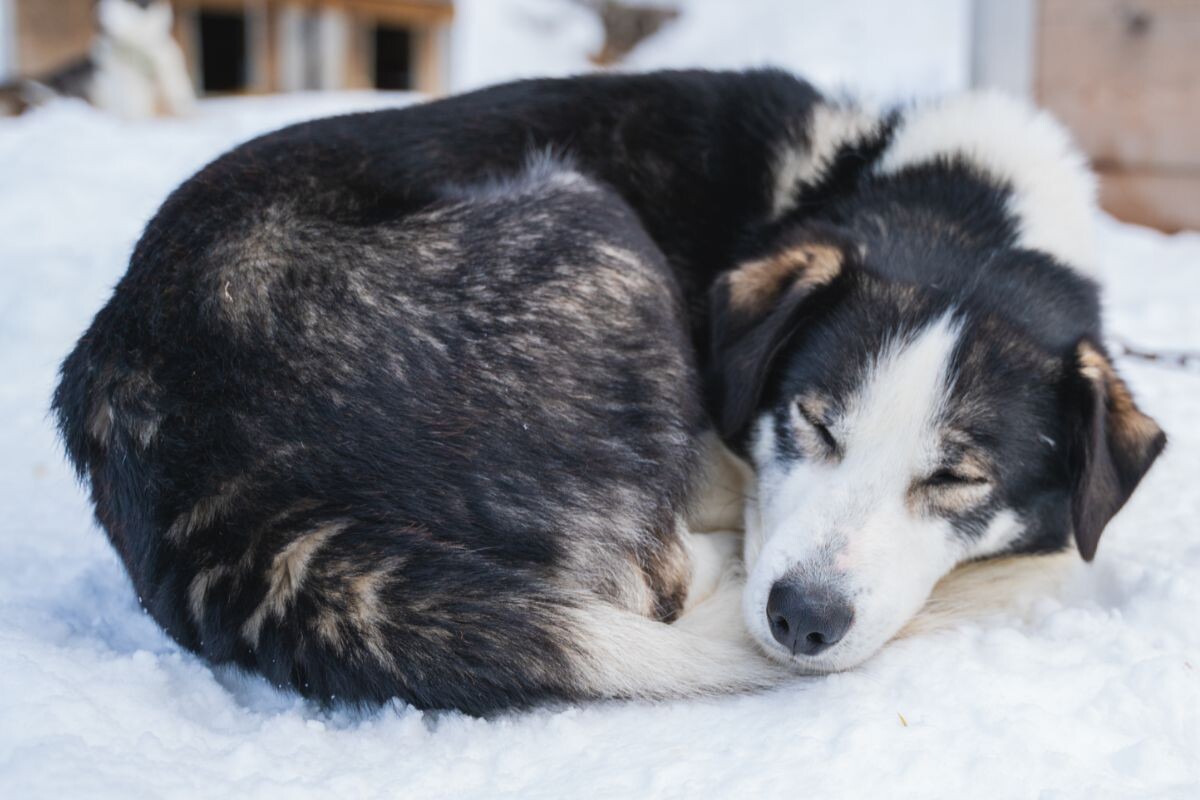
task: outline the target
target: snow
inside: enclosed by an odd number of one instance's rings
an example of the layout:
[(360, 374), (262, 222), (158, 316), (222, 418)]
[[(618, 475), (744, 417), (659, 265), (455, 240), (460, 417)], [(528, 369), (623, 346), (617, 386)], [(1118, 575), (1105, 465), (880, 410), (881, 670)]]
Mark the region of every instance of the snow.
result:
[[(834, 9), (828, 0), (648, 0), (642, 4), (680, 7), (684, 13), (634, 50), (621, 68), (630, 70), (700, 67), (713, 69), (776, 66), (801, 74), (826, 90), (845, 90), (878, 101), (963, 89), (969, 84), (970, 0), (922, 0), (918, 3), (885, 3), (874, 0), (840, 0)], [(588, 55), (599, 51), (604, 34), (597, 18), (580, 4), (555, 0), (459, 0), (450, 74), (455, 91), (518, 78), (566, 75), (591, 70)]]
[[(402, 102), (397, 96), (327, 95), (203, 103), (196, 120), (122, 123), (69, 102), (0, 125), (0, 490), (0, 797), (464, 797), (801, 797), (1192, 798), (1200, 796), (1200, 403), (1200, 374), (1126, 360), (1118, 363), (1144, 405), (1173, 437), (1169, 450), (1106, 534), (1096, 563), (1076, 566), (1061, 590), (1036, 601), (1026, 613), (1001, 613), (892, 645), (862, 668), (750, 696), (665, 704), (605, 703), (477, 720), (453, 713), (424, 714), (398, 704), (372, 713), (325, 712), (252, 678), (210, 668), (176, 647), (144, 613), (61, 455), (46, 413), (57, 364), (111, 291), (145, 222), (172, 187), (217, 153), (251, 135), (303, 117)], [(1169, 236), (1102, 220), (1099, 272), (1110, 286), (1109, 316), (1114, 334), (1146, 346), (1200, 349), (1200, 235)]]

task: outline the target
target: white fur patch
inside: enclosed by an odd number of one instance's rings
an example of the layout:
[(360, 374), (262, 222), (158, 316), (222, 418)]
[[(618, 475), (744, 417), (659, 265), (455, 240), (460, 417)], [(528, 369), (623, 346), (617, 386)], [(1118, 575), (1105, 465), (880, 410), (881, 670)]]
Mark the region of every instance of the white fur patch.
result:
[(169, 36), (173, 18), (169, 2), (158, 2), (142, 7), (135, 3), (124, 0), (98, 0), (96, 14), (100, 29), (107, 35), (126, 44), (146, 50), (156, 47), (164, 36)]
[(581, 192), (592, 192), (599, 191), (598, 185), (578, 171), (571, 159), (557, 154), (549, 150), (538, 150), (528, 153), (520, 169), (508, 174), (497, 175), (469, 184), (447, 184), (442, 191), (451, 199), (463, 201), (502, 201), (545, 192), (548, 188), (563, 189)]
[(741, 536), (733, 530), (697, 534), (683, 533), (689, 554), (691, 565), (691, 575), (685, 605), (685, 613), (714, 594), (725, 577), (735, 571), (738, 564), (737, 556), (741, 545)]
[(893, 173), (905, 167), (955, 155), (965, 158), (988, 174), (1010, 184), (1013, 194), (1009, 209), (1019, 222), (1021, 245), (1044, 251), (1078, 269), (1089, 270), (1094, 262), (1092, 226), (1096, 204), (1096, 184), (1084, 158), (1061, 125), (1048, 114), (999, 93), (979, 92), (960, 95), (916, 107), (906, 112), (878, 166), (880, 173)]
[(172, 34), (173, 17), (170, 3), (161, 0), (144, 8), (124, 0), (100, 0), (96, 11), (101, 34), (96, 38), (91, 55), (97, 68), (89, 99), (98, 107), (131, 119), (151, 117), (160, 109), (181, 116), (191, 111), (195, 101), (194, 89), (186, 68), (184, 55)]
[(794, 674), (765, 658), (741, 626), (741, 581), (727, 580), (709, 597), (672, 624), (660, 623), (604, 603), (586, 602), (581, 608), (565, 610), (580, 658), (574, 663), (576, 674), (587, 691), (601, 697), (636, 698), (670, 698), (724, 693), (773, 686)]
[(753, 473), (748, 464), (732, 453), (712, 431), (704, 435), (702, 462), (704, 466), (703, 475), (694, 493), (695, 499), (686, 516), (687, 528), (693, 532), (741, 530), (746, 483), (754, 479)]
[(997, 513), (992, 519), (981, 537), (973, 542), (964, 557), (968, 558), (982, 558), (999, 553), (1016, 541), (1024, 531), (1025, 526), (1011, 510), (1005, 509)]
[(821, 104), (814, 107), (809, 123), (805, 146), (790, 144), (780, 151), (775, 169), (775, 183), (771, 213), (772, 219), (777, 219), (791, 209), (794, 204), (797, 191), (803, 187), (817, 184), (828, 172), (837, 153), (844, 146), (860, 142), (879, 130), (879, 117), (853, 106)]

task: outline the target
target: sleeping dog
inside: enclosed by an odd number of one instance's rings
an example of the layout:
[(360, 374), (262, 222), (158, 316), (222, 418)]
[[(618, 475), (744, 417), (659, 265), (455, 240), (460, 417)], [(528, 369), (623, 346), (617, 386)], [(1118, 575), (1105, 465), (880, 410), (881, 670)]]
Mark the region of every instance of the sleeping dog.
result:
[[(965, 561), (1077, 549), (1085, 559), (1165, 444), (1161, 430), (1139, 410), (1104, 352), (1096, 287), (1087, 277), (1092, 180), (1061, 130), (1045, 117), (995, 97), (970, 96), (877, 114), (830, 99), (786, 73), (762, 71), (602, 76), (514, 83), (410, 108), (303, 123), (251, 142), (218, 159), (176, 190), (147, 227), (124, 278), (65, 363), (54, 403), (67, 449), (147, 611), (180, 643), (214, 663), (233, 663), (321, 701), (371, 703), (397, 697), (419, 706), (483, 713), (555, 699), (688, 696), (769, 685), (792, 673), (849, 669), (874, 653), (918, 611), (937, 580)], [(729, 536), (695, 533), (705, 501), (706, 442), (715, 428), (745, 477), (745, 581), (724, 577)]]

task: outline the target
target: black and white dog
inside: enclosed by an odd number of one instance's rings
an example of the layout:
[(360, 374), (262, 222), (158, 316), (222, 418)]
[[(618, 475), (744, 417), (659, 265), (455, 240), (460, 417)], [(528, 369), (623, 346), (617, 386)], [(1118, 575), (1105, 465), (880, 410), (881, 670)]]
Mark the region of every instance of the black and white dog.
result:
[[(681, 696), (767, 685), (790, 673), (848, 669), (874, 653), (919, 610), (937, 580), (964, 561), (1064, 551), (1074, 541), (1085, 558), (1165, 444), (1161, 430), (1138, 410), (1104, 353), (1096, 287), (1074, 270), (1087, 267), (1092, 181), (1060, 129), (1042, 116), (996, 97), (970, 96), (878, 115), (829, 100), (793, 76), (768, 71), (605, 76), (511, 84), (412, 108), (305, 123), (255, 140), (214, 162), (174, 192), (146, 230), (125, 276), (65, 364), (54, 401), (67, 447), (146, 608), (175, 639), (213, 662), (232, 662), (323, 701), (374, 702), (397, 696), (417, 705), (482, 712), (554, 699)], [(721, 579), (729, 535), (701, 534), (711, 419), (747, 478), (745, 583)]]
[(172, 34), (173, 14), (169, 0), (96, 0), (94, 12), (97, 30), (87, 55), (45, 75), (22, 79), (0, 88), (0, 112), (19, 112), (58, 97), (81, 98), (101, 109), (129, 119), (141, 119), (159, 114), (184, 115), (193, 109), (195, 98), (194, 88), (187, 71), (184, 54)]

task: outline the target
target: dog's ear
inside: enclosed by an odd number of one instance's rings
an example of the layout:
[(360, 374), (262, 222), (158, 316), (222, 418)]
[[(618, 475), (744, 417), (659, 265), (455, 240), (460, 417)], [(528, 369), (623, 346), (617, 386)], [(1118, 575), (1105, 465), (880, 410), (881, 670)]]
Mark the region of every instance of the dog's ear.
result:
[(816, 297), (840, 282), (857, 251), (856, 247), (832, 234), (793, 235), (782, 241), (765, 256), (743, 262), (735, 269), (722, 275), (715, 283), (710, 293), (711, 368), (708, 384), (710, 399), (722, 437), (731, 438), (741, 431), (749, 421), (759, 400), (771, 362), (783, 344), (802, 322), (805, 311)]
[(1072, 516), (1075, 542), (1084, 560), (1091, 561), (1094, 557), (1102, 531), (1111, 518), (1121, 509), (1166, 444), (1166, 435), (1154, 421), (1138, 409), (1127, 386), (1116, 373), (1111, 362), (1100, 346), (1086, 339), (1076, 346), (1072, 368), (1076, 394), (1076, 416), (1079, 426), (1074, 438)]

